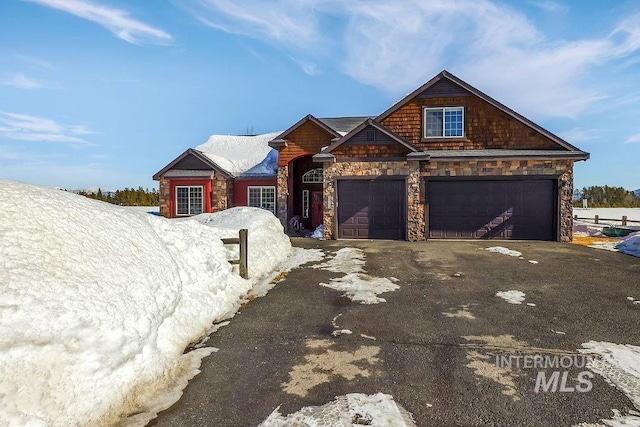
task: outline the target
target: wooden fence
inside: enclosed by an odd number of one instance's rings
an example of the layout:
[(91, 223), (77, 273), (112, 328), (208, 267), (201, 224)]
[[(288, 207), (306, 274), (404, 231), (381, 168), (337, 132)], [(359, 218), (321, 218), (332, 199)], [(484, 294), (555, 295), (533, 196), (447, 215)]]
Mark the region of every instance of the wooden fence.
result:
[(248, 265), (247, 260), (248, 250), (248, 229), (239, 229), (239, 238), (225, 238), (221, 239), (224, 244), (239, 244), (239, 259), (229, 260), (229, 263), (235, 265), (239, 265), (239, 273), (242, 278), (248, 279)]
[(576, 220), (593, 220), (595, 224), (599, 224), (600, 221), (614, 221), (623, 223), (620, 225), (625, 226), (629, 224), (627, 223), (636, 223), (640, 224), (640, 221), (636, 220), (628, 220), (627, 216), (622, 216), (622, 219), (620, 219), (600, 218), (599, 215), (595, 215), (594, 218), (578, 217), (578, 215), (575, 215), (574, 218)]

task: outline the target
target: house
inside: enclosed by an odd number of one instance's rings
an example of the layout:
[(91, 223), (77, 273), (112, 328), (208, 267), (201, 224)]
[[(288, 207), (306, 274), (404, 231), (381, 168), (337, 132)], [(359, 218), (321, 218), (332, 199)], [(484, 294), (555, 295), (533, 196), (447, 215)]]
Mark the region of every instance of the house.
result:
[(152, 177), (160, 182), (160, 215), (170, 218), (181, 217), (220, 211), (232, 206), (250, 206), (259, 207), (272, 211), (275, 215), (277, 153), (268, 146), (268, 142), (281, 133), (277, 132), (263, 135), (247, 136), (213, 135), (204, 143), (193, 149), (189, 148)]
[[(376, 117), (318, 118), (308, 115), (267, 142), (275, 151), (275, 175), (263, 175), (263, 186), (253, 183), (245, 188), (274, 188), (267, 193), (275, 196), (275, 212), (285, 226), (293, 216), (298, 217), (309, 228), (324, 224), (326, 238), (337, 239), (373, 238), (406, 240), (445, 239), (519, 239), (572, 241), (572, 223), (573, 162), (588, 159), (589, 155), (449, 73), (443, 71)], [(204, 206), (213, 211), (231, 206), (238, 190), (238, 203), (249, 199), (240, 183), (249, 177), (219, 171), (221, 165), (210, 154), (199, 157), (201, 150), (189, 150), (154, 176), (161, 182), (161, 213), (171, 217), (180, 203), (175, 189), (193, 185), (211, 193)], [(204, 176), (195, 184), (173, 184), (179, 178), (191, 183), (189, 173), (206, 173), (212, 176)], [(218, 190), (219, 179), (226, 181)]]

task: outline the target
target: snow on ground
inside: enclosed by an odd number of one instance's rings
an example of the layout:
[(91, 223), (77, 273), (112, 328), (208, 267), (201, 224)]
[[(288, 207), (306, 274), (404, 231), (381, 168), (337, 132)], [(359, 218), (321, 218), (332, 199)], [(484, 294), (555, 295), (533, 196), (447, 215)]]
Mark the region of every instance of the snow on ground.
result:
[(213, 135), (204, 143), (194, 148), (201, 152), (223, 169), (234, 175), (275, 175), (277, 168), (277, 151), (268, 146), (268, 142), (277, 137), (282, 132), (273, 132), (273, 133), (251, 136), (219, 135)]
[(306, 407), (297, 412), (285, 417), (279, 413), (279, 407), (258, 427), (283, 427), (306, 426), (338, 426), (350, 427), (356, 425), (408, 427), (415, 426), (412, 415), (393, 400), (393, 397), (387, 394), (379, 393), (372, 395), (368, 395), (357, 393), (353, 393), (343, 396), (339, 396), (333, 401), (321, 406)]
[(634, 233), (634, 235), (627, 238), (623, 240), (619, 243), (615, 245), (615, 249), (619, 252), (629, 255), (634, 255), (632, 256), (640, 257), (640, 233)]
[(511, 304), (522, 304), (525, 299), (525, 293), (517, 290), (512, 290), (508, 291), (501, 291), (496, 293), (495, 296), (503, 299)]
[[(573, 216), (577, 215), (580, 218), (587, 218), (586, 220), (580, 219), (579, 222), (593, 224), (595, 215), (598, 215), (601, 223), (620, 225), (621, 223), (622, 216), (627, 216), (627, 220), (640, 221), (640, 208), (586, 208), (588, 209), (580, 208), (573, 208)], [(630, 225), (640, 226), (637, 222)], [(616, 221), (610, 221), (607, 219), (618, 220)]]
[(498, 253), (514, 257), (522, 257), (523, 255), (520, 251), (511, 250), (505, 247), (499, 246), (494, 246), (496, 247), (490, 247), (485, 249), (490, 252)]
[(324, 263), (312, 266), (314, 268), (318, 268), (338, 273), (343, 273), (345, 276), (333, 279), (328, 283), (320, 283), (320, 285), (334, 289), (343, 292), (345, 296), (354, 301), (364, 304), (374, 304), (387, 301), (376, 295), (401, 288), (388, 278), (374, 277), (366, 274), (364, 270), (365, 259), (365, 255), (362, 250), (355, 248), (343, 248), (338, 250), (333, 258)]
[[(581, 353), (598, 354), (599, 358), (591, 358), (588, 364), (588, 368), (604, 377), (606, 381), (624, 393), (634, 405), (636, 409), (640, 411), (640, 346), (618, 344), (606, 342), (590, 341), (582, 344)], [(640, 416), (634, 415), (621, 416), (617, 412), (613, 420), (601, 420), (608, 426), (640, 426)]]
[(322, 240), (324, 239), (324, 225), (322, 224), (318, 226), (308, 237), (315, 239)]
[[(197, 374), (201, 359), (214, 350), (202, 348), (183, 354), (185, 348), (205, 335), (215, 322), (231, 317), (251, 287), (291, 254), (291, 246), (278, 221), (271, 213), (258, 209), (244, 208), (190, 220), (174, 221), (89, 199), (66, 192), (5, 181), (0, 181), (0, 336), (0, 425), (104, 425), (120, 423), (131, 414), (126, 424), (141, 425), (178, 399), (188, 380)], [(228, 262), (228, 251), (219, 239), (240, 228), (249, 228), (249, 280), (240, 279)]]

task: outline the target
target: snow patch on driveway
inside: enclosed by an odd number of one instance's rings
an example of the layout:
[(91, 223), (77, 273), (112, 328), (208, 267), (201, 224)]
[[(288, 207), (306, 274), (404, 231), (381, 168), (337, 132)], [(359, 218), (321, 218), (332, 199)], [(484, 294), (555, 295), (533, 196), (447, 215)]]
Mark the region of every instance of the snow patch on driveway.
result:
[(521, 252), (509, 249), (505, 247), (499, 246), (494, 246), (496, 247), (491, 247), (484, 249), (490, 252), (504, 254), (502, 255), (507, 255), (513, 257), (522, 257), (523, 255)]
[(395, 402), (391, 395), (380, 393), (369, 395), (354, 393), (343, 396), (339, 396), (333, 401), (324, 405), (307, 407), (285, 417), (279, 413), (279, 407), (258, 427), (313, 426), (345, 426), (360, 425), (383, 426), (411, 427), (416, 425), (410, 413)]
[(389, 292), (401, 288), (388, 278), (370, 276), (364, 272), (365, 255), (362, 250), (355, 248), (341, 248), (333, 258), (326, 262), (312, 267), (345, 274), (345, 276), (333, 279), (328, 283), (320, 283), (320, 285), (331, 288), (344, 293), (344, 295), (353, 301), (363, 304), (375, 304), (387, 301), (383, 298), (379, 297), (378, 294)]
[(501, 291), (496, 293), (495, 296), (503, 299), (511, 304), (522, 304), (525, 299), (525, 293), (517, 290), (512, 290), (508, 291)]
[[(590, 341), (582, 344), (583, 349), (578, 350), (583, 353), (594, 353), (599, 354), (602, 358), (591, 358), (588, 364), (588, 368), (605, 378), (606, 381), (624, 393), (630, 400), (638, 411), (640, 408), (640, 347), (637, 346), (605, 342)], [(633, 417), (634, 424), (616, 424), (619, 425), (640, 425), (640, 417)]]
[(324, 263), (312, 266), (312, 268), (321, 269), (338, 273), (350, 274), (353, 273), (364, 273), (365, 255), (361, 249), (347, 247), (338, 250), (333, 258)]

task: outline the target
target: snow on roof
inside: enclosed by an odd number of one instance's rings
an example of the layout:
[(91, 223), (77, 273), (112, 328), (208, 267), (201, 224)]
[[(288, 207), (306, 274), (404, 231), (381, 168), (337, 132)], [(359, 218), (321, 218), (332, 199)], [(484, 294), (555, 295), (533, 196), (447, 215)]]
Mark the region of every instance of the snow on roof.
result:
[(273, 132), (265, 134), (250, 136), (222, 135), (211, 135), (207, 141), (195, 148), (224, 170), (235, 176), (246, 175), (275, 175), (277, 168), (277, 151), (268, 146), (268, 142), (283, 132)]

